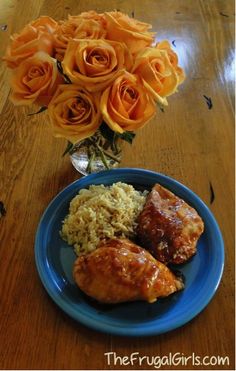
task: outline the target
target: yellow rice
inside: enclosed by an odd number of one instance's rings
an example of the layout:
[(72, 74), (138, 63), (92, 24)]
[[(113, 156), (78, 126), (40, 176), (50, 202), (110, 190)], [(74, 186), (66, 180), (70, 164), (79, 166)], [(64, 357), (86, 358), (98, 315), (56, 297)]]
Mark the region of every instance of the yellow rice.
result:
[(87, 189), (83, 189), (79, 191), (78, 195), (73, 198), (70, 204), (69, 212), (62, 224), (61, 236), (69, 245), (73, 245), (75, 250), (76, 254), (87, 253), (96, 249), (102, 239), (106, 238), (127, 237), (132, 238), (135, 232), (137, 216), (143, 208), (146, 199), (147, 191), (141, 192), (135, 190), (133, 186), (121, 182), (117, 182), (110, 186), (98, 185), (92, 185)]

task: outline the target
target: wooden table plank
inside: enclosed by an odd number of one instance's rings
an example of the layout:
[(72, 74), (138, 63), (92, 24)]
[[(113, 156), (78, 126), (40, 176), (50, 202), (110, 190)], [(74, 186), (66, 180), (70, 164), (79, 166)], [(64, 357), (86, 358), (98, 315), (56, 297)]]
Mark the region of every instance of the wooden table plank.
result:
[[(137, 352), (144, 356), (165, 356), (171, 352), (190, 356), (194, 353), (199, 356), (229, 356), (230, 365), (220, 366), (221, 369), (234, 369), (234, 363), (234, 166), (234, 31), (235, 11), (233, 1), (209, 0), (173, 0), (111, 1), (38, 0), (2, 0), (0, 4), (0, 25), (7, 25), (7, 30), (0, 29), (0, 57), (4, 54), (10, 35), (20, 30), (25, 24), (41, 15), (49, 15), (58, 20), (91, 9), (99, 11), (118, 9), (152, 24), (159, 40), (166, 38), (174, 44), (187, 75), (186, 81), (179, 89), (179, 93), (169, 98), (169, 105), (164, 112), (159, 111), (151, 123), (138, 132), (133, 145), (125, 147), (121, 166), (140, 167), (164, 173), (184, 183), (199, 195), (214, 213), (223, 233), (226, 253), (226, 264), (222, 282), (215, 296), (205, 310), (188, 324), (169, 333), (158, 336), (131, 339), (102, 334), (86, 328), (66, 316), (51, 300), (41, 285), (34, 262), (34, 242), (36, 229), (42, 213), (50, 201), (56, 194), (79, 176), (70, 163), (69, 158), (61, 158), (66, 142), (52, 138), (46, 113), (28, 118), (29, 109), (14, 107), (8, 100), (9, 94), (8, 73), (4, 63), (0, 63), (0, 136), (1, 140), (0, 161), (0, 200), (4, 202), (7, 212), (0, 220), (0, 369), (127, 369), (154, 368), (136, 364), (132, 366), (108, 365), (104, 353), (113, 351), (122, 356)], [(200, 369), (187, 363), (185, 367), (165, 365), (162, 369)], [(212, 99), (213, 107), (209, 111), (204, 95)], [(211, 203), (211, 186), (216, 199)], [(218, 369), (213, 364), (204, 369)]]

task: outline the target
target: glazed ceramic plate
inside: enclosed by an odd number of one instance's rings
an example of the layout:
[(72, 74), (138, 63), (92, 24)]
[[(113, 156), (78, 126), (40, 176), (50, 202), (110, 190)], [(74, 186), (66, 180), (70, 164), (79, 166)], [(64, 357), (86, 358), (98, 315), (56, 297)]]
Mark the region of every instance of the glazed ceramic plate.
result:
[[(221, 233), (214, 217), (208, 208), (199, 197), (188, 188), (171, 178), (155, 172), (139, 169), (125, 168), (106, 171), (84, 177), (68, 186), (54, 198), (45, 211), (39, 224), (36, 237), (35, 248), (36, 265), (43, 285), (56, 304), (71, 317), (83, 324), (98, 331), (120, 335), (131, 336), (142, 336), (153, 335), (167, 332), (183, 325), (192, 319), (202, 311), (212, 298), (216, 291), (222, 275), (224, 263), (224, 248)], [(110, 306), (106, 305), (100, 305), (86, 297), (75, 284), (72, 275), (73, 264), (76, 258), (72, 247), (68, 246), (60, 237), (59, 233), (62, 221), (68, 213), (69, 203), (79, 190), (93, 184), (100, 184), (109, 185), (119, 181), (132, 184), (138, 189), (150, 189), (155, 183), (159, 183), (173, 192), (195, 208), (203, 219), (205, 226), (205, 230), (198, 243), (197, 253), (191, 260), (177, 268), (185, 277), (185, 289), (166, 298), (161, 299), (152, 304), (139, 301)]]

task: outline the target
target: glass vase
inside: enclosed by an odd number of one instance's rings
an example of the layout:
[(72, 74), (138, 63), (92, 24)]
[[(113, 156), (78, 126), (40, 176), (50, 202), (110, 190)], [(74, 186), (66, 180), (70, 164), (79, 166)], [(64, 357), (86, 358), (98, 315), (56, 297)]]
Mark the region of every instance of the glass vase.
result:
[(118, 167), (121, 160), (122, 154), (121, 142), (120, 138), (116, 137), (111, 140), (103, 137), (100, 132), (96, 132), (94, 135), (81, 141), (74, 145), (70, 156), (72, 164), (79, 173), (86, 175), (99, 172), (103, 170), (110, 169)]

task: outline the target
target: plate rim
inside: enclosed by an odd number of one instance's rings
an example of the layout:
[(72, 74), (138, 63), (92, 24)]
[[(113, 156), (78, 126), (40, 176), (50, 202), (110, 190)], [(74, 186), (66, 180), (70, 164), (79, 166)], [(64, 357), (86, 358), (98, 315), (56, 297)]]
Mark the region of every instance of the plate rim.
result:
[[(150, 336), (157, 335), (171, 331), (185, 325), (190, 321), (201, 313), (210, 302), (214, 296), (219, 286), (223, 274), (224, 266), (224, 241), (217, 221), (209, 208), (198, 195), (185, 185), (173, 178), (164, 174), (150, 170), (139, 168), (131, 168), (128, 167), (102, 171), (98, 173), (88, 175), (74, 181), (68, 185), (57, 194), (53, 198), (49, 203), (42, 214), (37, 227), (34, 250), (35, 250), (35, 261), (37, 270), (41, 281), (44, 287), (51, 298), (59, 307), (62, 310), (72, 318), (86, 326), (100, 332), (123, 336)], [(184, 318), (162, 329), (153, 328), (149, 328), (148, 323), (142, 323), (142, 327), (138, 327), (138, 324), (131, 326), (131, 324), (120, 326), (108, 324), (93, 318), (87, 316), (70, 306), (63, 296), (55, 288), (55, 282), (48, 281), (48, 271), (45, 270), (45, 262), (41, 261), (40, 248), (41, 228), (45, 218), (54, 204), (63, 200), (63, 196), (69, 193), (78, 185), (79, 188), (83, 187), (83, 183), (93, 184), (94, 179), (104, 178), (104, 176), (112, 176), (113, 174), (124, 175), (128, 172), (130, 176), (138, 174), (142, 176), (147, 175), (159, 178), (156, 182), (161, 180), (165, 183), (176, 186), (189, 195), (199, 207), (205, 211), (211, 223), (219, 245), (221, 267), (218, 272), (217, 278), (215, 281), (213, 290), (206, 297), (200, 308), (190, 313)]]

